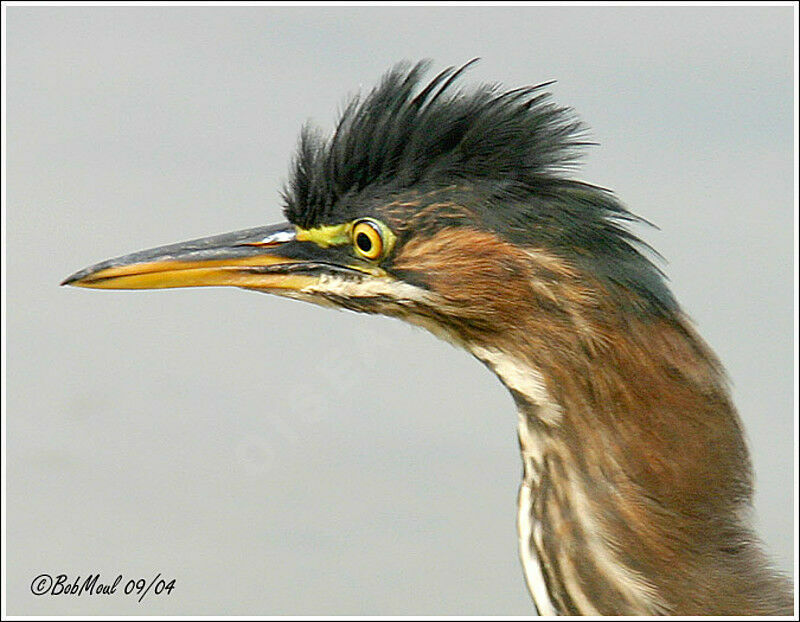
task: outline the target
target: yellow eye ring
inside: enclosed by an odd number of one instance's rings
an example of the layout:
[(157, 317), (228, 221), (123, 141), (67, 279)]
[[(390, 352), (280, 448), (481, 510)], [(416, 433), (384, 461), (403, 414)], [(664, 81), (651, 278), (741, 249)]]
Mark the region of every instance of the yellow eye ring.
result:
[(353, 226), (352, 233), (352, 239), (354, 248), (357, 253), (366, 259), (375, 260), (380, 258), (384, 254), (385, 246), (381, 229), (378, 224), (370, 220), (358, 220)]

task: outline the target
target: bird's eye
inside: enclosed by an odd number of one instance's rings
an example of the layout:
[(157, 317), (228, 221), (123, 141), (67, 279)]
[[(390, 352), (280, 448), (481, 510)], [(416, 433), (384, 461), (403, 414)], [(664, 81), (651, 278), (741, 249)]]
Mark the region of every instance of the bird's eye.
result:
[(373, 260), (379, 259), (384, 254), (384, 243), (382, 233), (378, 224), (370, 220), (360, 220), (354, 224), (352, 232), (352, 238), (355, 250), (360, 255), (368, 259)]

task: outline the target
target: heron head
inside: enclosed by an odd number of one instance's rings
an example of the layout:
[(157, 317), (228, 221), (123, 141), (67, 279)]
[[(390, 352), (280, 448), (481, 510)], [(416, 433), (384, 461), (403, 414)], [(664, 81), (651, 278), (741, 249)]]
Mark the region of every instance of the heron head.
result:
[(612, 304), (630, 310), (658, 314), (675, 307), (664, 280), (625, 225), (636, 219), (606, 190), (567, 178), (564, 171), (575, 162), (585, 131), (569, 109), (554, 105), (542, 85), (503, 92), (490, 85), (468, 91), (456, 90), (457, 80), (466, 67), (446, 69), (425, 85), (421, 82), (427, 63), (395, 66), (367, 96), (350, 101), (330, 138), (306, 126), (282, 197), (288, 222), (165, 246), (105, 261), (71, 275), (63, 284), (102, 289), (142, 289), (224, 285), (262, 291), (331, 306), (404, 318), (458, 342), (487, 341), (525, 329), (521, 320), (535, 310), (552, 329), (573, 330), (577, 315)]

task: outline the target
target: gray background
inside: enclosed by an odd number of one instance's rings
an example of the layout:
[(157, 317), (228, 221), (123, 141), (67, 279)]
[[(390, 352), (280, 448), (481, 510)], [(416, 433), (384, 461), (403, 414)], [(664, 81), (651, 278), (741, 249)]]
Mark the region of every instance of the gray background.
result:
[[(553, 79), (556, 101), (575, 107), (601, 146), (590, 149), (578, 177), (614, 189), (631, 208), (662, 228), (640, 233), (664, 255), (675, 293), (727, 367), (752, 448), (757, 480), (755, 521), (778, 567), (790, 571), (793, 564), (792, 239), (792, 8), (13, 8), (8, 8), (8, 316), (8, 614), (260, 614), (520, 614), (532, 612), (516, 552), (515, 498), (520, 472), (512, 401), (495, 378), (462, 352), (397, 321), (329, 310), (233, 289), (111, 292), (58, 288), (59, 280), (87, 264), (142, 248), (282, 220), (278, 195), (301, 123), (310, 117), (329, 129), (347, 94), (373, 85), (384, 70), (400, 59), (434, 58), (435, 70), (481, 56), (466, 81), (498, 81), (510, 88)], [(42, 572), (177, 578), (170, 597), (32, 597), (30, 581)]]

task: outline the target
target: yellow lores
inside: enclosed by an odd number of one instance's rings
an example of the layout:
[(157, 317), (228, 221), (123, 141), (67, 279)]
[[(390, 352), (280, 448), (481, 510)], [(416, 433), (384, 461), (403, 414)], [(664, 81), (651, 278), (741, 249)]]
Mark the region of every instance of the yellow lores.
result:
[(297, 228), (297, 240), (313, 242), (322, 248), (345, 245), (352, 243), (358, 255), (369, 260), (378, 260), (389, 254), (394, 246), (396, 239), (395, 234), (383, 223), (374, 219), (364, 218), (350, 222), (337, 225), (331, 225), (308, 229)]

